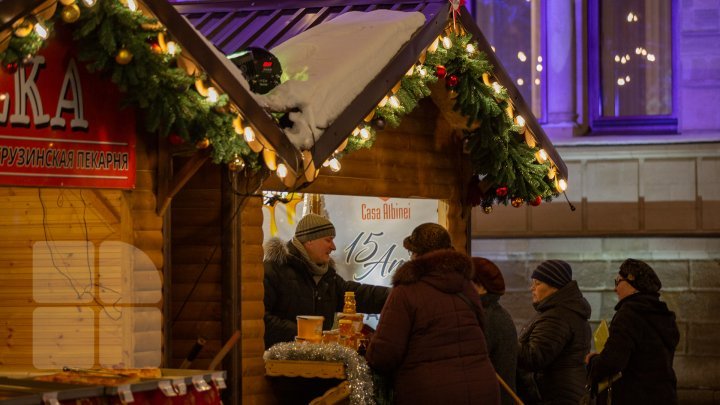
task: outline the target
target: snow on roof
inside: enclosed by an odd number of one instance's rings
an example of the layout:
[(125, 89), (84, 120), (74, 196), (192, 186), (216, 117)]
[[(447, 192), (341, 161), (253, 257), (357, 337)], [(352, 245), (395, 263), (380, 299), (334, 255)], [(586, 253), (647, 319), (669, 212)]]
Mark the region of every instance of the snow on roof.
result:
[(353, 11), (341, 15), (327, 22), (318, 25), (290, 39), (271, 50), (280, 60), (285, 81), (266, 95), (255, 95), (256, 100), (267, 109), (277, 112), (298, 109), (288, 115), (294, 126), (285, 129), (285, 133), (294, 145), (303, 150), (309, 150), (330, 125), (380, 72), (425, 21), (425, 16), (419, 12), (404, 12), (388, 10), (375, 10), (370, 12)]

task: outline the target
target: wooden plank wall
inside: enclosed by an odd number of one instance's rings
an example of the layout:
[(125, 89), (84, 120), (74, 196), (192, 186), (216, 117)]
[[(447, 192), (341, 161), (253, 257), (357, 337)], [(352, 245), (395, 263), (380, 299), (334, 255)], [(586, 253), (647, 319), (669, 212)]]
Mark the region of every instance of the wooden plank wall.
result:
[[(191, 367), (197, 369), (205, 369), (222, 346), (221, 311), (222, 294), (221, 281), (221, 261), (222, 257), (221, 240), (221, 206), (222, 202), (220, 166), (208, 163), (199, 170), (173, 199), (171, 211), (171, 237), (172, 243), (171, 254), (172, 268), (170, 276), (172, 281), (170, 309), (172, 338), (170, 367), (176, 367), (180, 365), (200, 335), (208, 341)], [(185, 160), (176, 158), (173, 166), (180, 167)]]
[[(126, 366), (160, 358), (158, 343), (162, 343), (162, 320), (158, 316), (162, 303), (160, 285), (162, 265), (162, 222), (155, 214), (155, 192), (156, 148), (139, 141), (137, 145), (137, 185), (134, 191), (90, 189), (17, 187), (0, 187), (0, 310), (3, 332), (0, 336), (0, 367), (31, 368), (35, 365), (61, 367), (75, 358), (90, 359), (90, 367), (121, 356)], [(104, 336), (106, 342), (117, 327), (121, 327), (115, 345), (119, 349), (110, 358), (102, 356), (98, 336)], [(124, 294), (134, 291), (137, 297), (153, 298), (140, 305), (129, 304), (126, 299), (115, 301), (108, 292), (120, 288)], [(124, 319), (104, 330), (98, 324), (103, 314), (121, 309)], [(75, 317), (53, 317), (63, 307), (82, 314)], [(44, 249), (44, 242), (70, 241), (74, 246), (64, 249), (52, 243)], [(42, 286), (44, 292), (40, 297), (32, 282)], [(80, 295), (80, 299), (73, 301), (72, 295)], [(63, 275), (70, 274), (71, 284)], [(113, 241), (126, 243), (112, 245)], [(141, 250), (132, 249), (133, 244)]]

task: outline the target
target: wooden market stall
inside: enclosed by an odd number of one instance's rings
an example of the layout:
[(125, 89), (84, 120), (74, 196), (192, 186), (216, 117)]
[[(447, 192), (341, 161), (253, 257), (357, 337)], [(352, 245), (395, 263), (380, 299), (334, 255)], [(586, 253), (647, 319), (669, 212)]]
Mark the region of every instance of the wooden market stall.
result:
[[(0, 15), (0, 49), (6, 69), (3, 91), (15, 80), (31, 85), (32, 66), (23, 54), (10, 54), (34, 26), (53, 19), (59, 31), (87, 25), (96, 7), (111, 7), (131, 30), (109, 27), (80, 45), (104, 56), (103, 63), (94, 66), (103, 73), (89, 74), (78, 61), (80, 75), (60, 74), (47, 92), (62, 98), (45, 109), (56, 118), (78, 119), (78, 93), (97, 108), (122, 121), (105, 127), (126, 144), (130, 165), (122, 169), (127, 178), (119, 183), (72, 183), (75, 172), (41, 173), (35, 183), (26, 182), (29, 173), (8, 175), (9, 167), (0, 154), (0, 224), (11, 230), (0, 235), (0, 264), (7, 269), (0, 283), (0, 306), (8, 333), (0, 353), (0, 366), (34, 367), (39, 364), (60, 366), (73, 355), (89, 356), (88, 367), (121, 361), (126, 365), (180, 366), (195, 348), (202, 348), (191, 368), (209, 368), (225, 343), (239, 330), (242, 336), (220, 366), (228, 372), (225, 403), (271, 403), (276, 400), (265, 374), (263, 334), (263, 191), (298, 191), (302, 193), (433, 199), (439, 201), (438, 222), (449, 228), (455, 248), (468, 250), (470, 209), (473, 204), (529, 203), (536, 198), (553, 198), (568, 171), (464, 7), (453, 12), (447, 0), (347, 1), (321, 0), (286, 2), (211, 1), (109, 0), (70, 2), (13, 0), (4, 3)], [(289, 140), (279, 115), (287, 111), (268, 111), (251, 92), (240, 70), (224, 56), (253, 47), (270, 49), (351, 11), (366, 13), (376, 10), (421, 14), (424, 22), (394, 54), (381, 60), (379, 73), (371, 78), (310, 148), (299, 148)], [(89, 127), (52, 125), (38, 120), (43, 114), (32, 101), (33, 89), (26, 86), (25, 92), (3, 100), (5, 109), (0, 122), (16, 139), (40, 134), (41, 142), (63, 143), (62, 137), (83, 135), (95, 142), (106, 133), (94, 131), (97, 116), (88, 115)], [(479, 73), (471, 78), (455, 73), (462, 81), (472, 82), (501, 113), (468, 121), (467, 110), (456, 111), (457, 82), (452, 86), (452, 53), (439, 40), (451, 37), (475, 48), (488, 64), (472, 65)], [(523, 162), (544, 180), (524, 191), (512, 187), (518, 180), (503, 177), (513, 165), (495, 156), (495, 142), (522, 152)], [(48, 320), (54, 312), (43, 313), (48, 304), (63, 311), (87, 310), (88, 316), (70, 318), (63, 327), (84, 324), (72, 338), (56, 333), (39, 338), (35, 315), (40, 311)], [(109, 101), (122, 100), (112, 82), (131, 95), (136, 107), (123, 111)], [(14, 122), (7, 112), (20, 105), (19, 99), (35, 122)], [(105, 313), (122, 308), (129, 314), (116, 324), (100, 322)], [(90, 272), (89, 282), (79, 285), (68, 300), (67, 281)], [(49, 283), (49, 298), (66, 300), (53, 302), (35, 297), (37, 281)], [(410, 76), (424, 91), (413, 99), (401, 83)], [(497, 164), (479, 185), (478, 166), (487, 161)], [(321, 166), (332, 158), (342, 161), (342, 170), (335, 172)], [(116, 339), (117, 350), (106, 354), (101, 337)], [(401, 113), (389, 109), (396, 94), (406, 105)], [(421, 78), (428, 67), (440, 78), (436, 84)], [(146, 99), (156, 94), (171, 93), (174, 101)], [(67, 357), (52, 360), (52, 347)], [(281, 178), (275, 175), (281, 165), (289, 172)], [(108, 294), (133, 293), (132, 299)], [(372, 148), (364, 147), (366, 129)], [(29, 53), (49, 57), (35, 48)], [(110, 88), (98, 93), (102, 81)], [(462, 63), (476, 63), (473, 55)], [(81, 78), (84, 87), (72, 86)], [(446, 69), (437, 60), (449, 61)]]

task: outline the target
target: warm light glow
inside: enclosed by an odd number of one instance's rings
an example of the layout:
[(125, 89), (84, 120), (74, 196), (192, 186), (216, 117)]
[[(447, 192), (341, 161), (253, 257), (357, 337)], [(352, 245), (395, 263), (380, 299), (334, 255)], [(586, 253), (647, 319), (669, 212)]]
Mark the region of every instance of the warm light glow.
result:
[(635, 52), (638, 55), (640, 55), (642, 51), (642, 48), (638, 47), (636, 47)]
[(542, 64), (537, 64), (536, 67), (536, 71), (540, 72), (544, 69), (543, 68)]
[(47, 28), (39, 21), (35, 24), (34, 29), (37, 35), (44, 40), (48, 38), (49, 34)]
[(386, 96), (379, 102), (378, 107), (382, 108), (383, 107), (387, 104), (389, 98)]
[(3, 93), (1, 94), (0, 95), (0, 101), (5, 101), (7, 98), (8, 94), (7, 93)]
[(627, 60), (624, 56), (623, 56), (620, 61), (621, 64), (626, 64)]
[(177, 46), (175, 42), (171, 41), (170, 41), (166, 43), (167, 49), (167, 53), (170, 55), (175, 55), (177, 51)]
[(433, 42), (427, 49), (427, 51), (433, 53), (437, 50), (439, 43), (440, 38), (438, 36)]
[(391, 96), (388, 100), (389, 103), (391, 107), (395, 108), (399, 108), (400, 107), (400, 103), (397, 97), (393, 96)]
[(137, 5), (135, 1), (136, 0), (127, 0), (127, 5), (128, 9), (129, 9), (134, 12), (135, 11), (137, 11)]
[(642, 47), (641, 54), (644, 56), (648, 54), (647, 50), (643, 48)]
[(283, 163), (279, 163), (276, 170), (276, 173), (279, 178), (284, 179), (287, 175), (288, 174), (288, 170), (285, 164)]
[(521, 62), (525, 62), (527, 59), (527, 57), (524, 52), (520, 51), (517, 53), (517, 57)]
[(475, 48), (473, 44), (468, 44), (466, 47), (466, 52), (470, 54), (474, 53), (475, 52)]
[(625, 77), (626, 84), (627, 82), (631, 82), (629, 81), (631, 80), (629, 75)]
[(499, 94), (502, 90), (502, 89), (501, 85), (497, 82), (493, 82), (492, 84), (493, 90), (494, 88), (495, 93)]
[(620, 62), (620, 57), (619, 55), (615, 55), (614, 60), (616, 62)]
[(247, 142), (251, 142), (256, 140), (256, 137), (254, 131), (250, 126), (246, 126), (243, 130), (243, 136), (245, 141)]
[(632, 22), (634, 17), (634, 16), (633, 12), (630, 12), (627, 16), (627, 20), (628, 22)]
[(324, 161), (322, 165), (322, 167), (328, 167), (330, 164), (330, 159), (329, 159), (325, 161)]
[(96, 0), (82, 0), (86, 7), (92, 7), (96, 4)]
[(442, 40), (443, 47), (446, 49), (450, 49), (452, 46), (452, 42), (450, 38), (448, 37), (444, 37)]
[(520, 86), (522, 86), (524, 84), (524, 80), (522, 78), (518, 78), (517, 80), (517, 84)]
[(568, 185), (566, 181), (567, 180), (561, 179), (558, 182), (558, 186), (560, 190), (564, 192), (567, 188)]
[(352, 132), (352, 135), (355, 136), (360, 136), (360, 128), (356, 127)]
[(626, 61), (630, 61), (631, 57), (630, 58), (630, 54), (626, 54), (625, 57)]
[(542, 63), (543, 59), (542, 56), (538, 56), (537, 58), (537, 62), (539, 63)]
[(211, 103), (215, 103), (219, 100), (219, 95), (217, 91), (214, 87), (208, 87), (207, 90), (207, 101)]
[(518, 115), (516, 118), (516, 122), (518, 126), (525, 126), (526, 121), (525, 120), (522, 116)]
[(541, 82), (539, 78), (536, 78), (534, 81), (535, 85), (540, 85)]
[(540, 149), (538, 152), (538, 161), (541, 163), (545, 162), (548, 158), (548, 154), (547, 153), (544, 149)]
[(370, 131), (366, 128), (362, 128), (359, 132), (359, 136), (364, 140), (368, 140), (369, 139), (371, 135)]
[(407, 71), (405, 75), (407, 76), (411, 76), (414, 72), (415, 71), (415, 67), (414, 65), (410, 67), (408, 71)]
[(647, 56), (647, 60), (651, 62), (654, 62), (656, 59), (654, 54), (648, 54)]
[(491, 49), (494, 53), (496, 50), (494, 46), (491, 46)]
[(421, 66), (417, 68), (417, 72), (421, 77), (425, 77), (427, 73), (426, 69), (422, 66)]
[(334, 157), (329, 160), (329, 164), (328, 164), (330, 168), (333, 172), (337, 172), (341, 170), (341, 165), (338, 159)]
[(625, 85), (625, 81), (624, 78), (620, 78), (617, 80), (617, 84), (620, 86), (621, 86)]

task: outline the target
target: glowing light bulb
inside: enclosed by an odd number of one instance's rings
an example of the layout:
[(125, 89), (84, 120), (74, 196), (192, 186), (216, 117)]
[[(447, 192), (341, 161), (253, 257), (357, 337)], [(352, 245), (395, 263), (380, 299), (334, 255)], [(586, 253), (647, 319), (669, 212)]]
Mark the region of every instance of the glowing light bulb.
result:
[(444, 37), (442, 41), (443, 47), (446, 49), (450, 49), (452, 46), (452, 42), (450, 38), (448, 37)]
[(284, 179), (287, 175), (288, 174), (288, 170), (285, 164), (283, 163), (279, 163), (276, 170), (276, 173), (279, 178)]
[(255, 141), (256, 137), (254, 131), (250, 126), (246, 126), (243, 130), (243, 137), (246, 142), (250, 142)]
[(522, 116), (518, 115), (516, 118), (516, 122), (518, 126), (525, 126), (526, 121), (525, 120)]
[(548, 158), (547, 152), (543, 149), (540, 149), (538, 152), (538, 161), (541, 163), (545, 162)]
[(622, 64), (626, 64), (627, 60), (624, 56), (622, 58), (621, 56), (620, 63)]
[(177, 52), (177, 45), (175, 42), (171, 41), (170, 41), (166, 43), (167, 49), (167, 53), (170, 55), (175, 55)]
[(540, 85), (541, 82), (539, 78), (536, 78), (534, 81), (535, 85)]
[(49, 33), (47, 29), (43, 24), (43, 23), (39, 21), (34, 25), (34, 29), (37, 35), (44, 40), (48, 38), (49, 34)]
[(137, 5), (135, 1), (136, 0), (127, 0), (127, 6), (130, 11), (137, 11)]
[(330, 169), (334, 172), (337, 172), (341, 170), (341, 165), (339, 161), (334, 157), (331, 160), (330, 158), (329, 165)]
[(395, 108), (399, 108), (400, 107), (400, 103), (397, 97), (395, 96), (391, 96), (388, 101), (391, 107)]
[(359, 136), (364, 140), (368, 140), (369, 139), (371, 135), (370, 131), (366, 128), (362, 128), (359, 132)]
[(8, 95), (7, 93), (3, 93), (1, 94), (0, 95), (0, 101), (5, 101), (7, 99)]
[(539, 63), (542, 63), (543, 59), (542, 56), (538, 56), (537, 58), (537, 62)]
[(499, 94), (502, 90), (502, 89), (501, 85), (497, 82), (493, 82), (492, 85), (493, 88), (496, 94)]
[(647, 56), (647, 60), (651, 62), (653, 62), (657, 59), (656, 58), (654, 54), (648, 54)]
[(635, 52), (636, 55), (640, 55), (642, 51), (643, 50), (639, 47), (636, 47)]
[(517, 84), (521, 86), (524, 84), (524, 80), (522, 78), (518, 78), (517, 80)]
[(208, 87), (207, 90), (207, 101), (212, 102), (210, 103), (215, 103), (219, 100), (219, 95), (217, 91), (214, 87)]
[(84, 5), (87, 7), (92, 7), (96, 4), (96, 0), (82, 0)]
[(466, 47), (466, 52), (469, 54), (471, 54), (475, 52), (475, 48), (473, 44), (468, 44)]
[(567, 180), (561, 179), (558, 182), (558, 189), (559, 187), (560, 191), (564, 191), (566, 190), (568, 185), (566, 181)]
[(543, 68), (542, 64), (537, 64), (536, 67), (536, 71), (540, 72), (544, 69)]
[(491, 49), (494, 53), (496, 50), (497, 49), (493, 46), (491, 46)]
[(520, 50), (517, 54), (517, 58), (522, 62), (525, 62), (527, 59), (527, 57), (525, 53), (521, 51)]
[(625, 78), (626, 84), (628, 81), (629, 83), (631, 79), (629, 75), (628, 74)]
[(417, 70), (418, 74), (422, 77), (425, 77), (427, 73), (427, 70), (422, 66), (421, 66), (417, 68)]
[(644, 56), (646, 56), (648, 53), (646, 49), (642, 48), (641, 53)]
[(621, 86), (625, 85), (625, 81), (624, 78), (620, 78), (617, 80), (617, 84), (620, 86)]
[(620, 62), (620, 57), (619, 55), (615, 55), (614, 60), (616, 62)]

